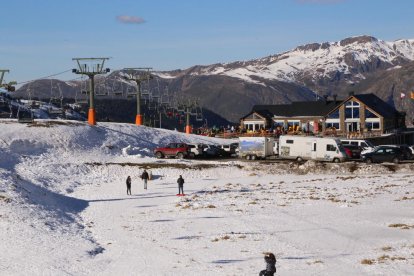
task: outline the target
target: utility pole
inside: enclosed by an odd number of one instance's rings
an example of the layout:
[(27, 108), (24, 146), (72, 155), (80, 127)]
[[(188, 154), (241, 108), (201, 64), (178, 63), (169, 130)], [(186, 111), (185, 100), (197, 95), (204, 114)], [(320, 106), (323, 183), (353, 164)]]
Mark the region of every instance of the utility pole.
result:
[(141, 113), (141, 83), (144, 81), (148, 81), (153, 78), (150, 72), (153, 69), (149, 67), (143, 67), (141, 68), (124, 68), (123, 71), (125, 70), (128, 76), (125, 77), (126, 80), (133, 81), (137, 84), (137, 92), (136, 96), (137, 102), (137, 108), (135, 124), (139, 126), (143, 124), (142, 114)]
[(90, 81), (89, 96), (90, 96), (88, 116), (88, 123), (91, 125), (96, 125), (96, 119), (95, 114), (96, 116), (94, 101), (95, 91), (95, 87), (94, 79), (95, 75), (101, 74), (105, 74), (111, 71), (109, 68), (104, 68), (104, 62), (110, 58), (72, 58), (72, 60), (76, 61), (79, 69), (72, 69), (72, 73), (78, 74), (87, 75)]

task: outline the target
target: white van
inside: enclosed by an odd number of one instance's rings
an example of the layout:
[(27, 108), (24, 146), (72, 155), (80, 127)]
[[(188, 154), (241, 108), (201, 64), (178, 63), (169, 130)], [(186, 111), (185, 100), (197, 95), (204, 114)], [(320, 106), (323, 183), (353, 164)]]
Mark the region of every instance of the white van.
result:
[(279, 158), (291, 159), (295, 159), (299, 161), (306, 160), (331, 161), (336, 163), (345, 161), (347, 158), (345, 151), (339, 139), (331, 138), (327, 138), (308, 136), (286, 136), (282, 135), (279, 139)]
[(364, 150), (373, 150), (375, 147), (370, 141), (361, 139), (341, 139), (341, 143), (344, 145), (352, 145), (359, 146)]

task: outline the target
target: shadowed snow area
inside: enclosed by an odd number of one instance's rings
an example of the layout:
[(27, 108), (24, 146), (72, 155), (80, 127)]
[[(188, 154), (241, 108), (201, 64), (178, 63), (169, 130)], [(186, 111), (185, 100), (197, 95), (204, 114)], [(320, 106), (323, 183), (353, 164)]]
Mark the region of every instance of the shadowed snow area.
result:
[[(256, 275), (265, 268), (262, 252), (272, 251), (277, 257), (277, 275), (411, 275), (414, 267), (414, 186), (413, 164), (365, 164), (350, 162), (340, 164), (312, 162), (249, 162), (234, 160), (200, 160), (154, 159), (151, 152), (155, 147), (172, 142), (230, 143), (234, 141), (185, 134), (167, 130), (136, 126), (131, 124), (101, 123), (93, 127), (84, 123), (65, 121), (39, 121), (34, 125), (19, 124), (9, 120), (0, 120), (0, 131), (0, 265), (0, 275)], [(140, 176), (145, 167), (153, 176), (145, 190)], [(183, 175), (185, 196), (177, 196), (177, 177)], [(132, 195), (127, 195), (125, 181), (128, 174), (132, 179)]]

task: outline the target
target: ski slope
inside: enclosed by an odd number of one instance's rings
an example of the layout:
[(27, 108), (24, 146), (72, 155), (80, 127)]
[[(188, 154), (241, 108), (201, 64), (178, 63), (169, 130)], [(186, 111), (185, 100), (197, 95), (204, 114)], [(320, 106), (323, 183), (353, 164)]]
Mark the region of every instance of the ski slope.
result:
[[(294, 162), (266, 163), (235, 161), (154, 159), (151, 152), (154, 147), (175, 141), (194, 142), (227, 143), (231, 141), (185, 134), (167, 130), (139, 127), (130, 124), (102, 123), (92, 127), (82, 122), (51, 120), (40, 120), (35, 126), (23, 125), (10, 120), (1, 120), (0, 125), (0, 246), (0, 275), (257, 275), (265, 266), (262, 252), (271, 251), (277, 256), (277, 275), (413, 275), (414, 267), (414, 184), (413, 165), (325, 164), (310, 162), (301, 165)], [(145, 167), (152, 172), (153, 178), (145, 191), (139, 177)], [(184, 190), (187, 196), (178, 198), (176, 180), (180, 174), (185, 178)], [(132, 178), (132, 195), (127, 197), (125, 179), (129, 174)]]

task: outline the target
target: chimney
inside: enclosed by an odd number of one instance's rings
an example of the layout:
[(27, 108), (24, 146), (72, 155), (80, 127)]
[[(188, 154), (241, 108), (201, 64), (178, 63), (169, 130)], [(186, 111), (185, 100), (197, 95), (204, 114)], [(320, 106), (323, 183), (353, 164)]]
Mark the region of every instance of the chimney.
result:
[(337, 94), (333, 94), (332, 97), (333, 97), (333, 101), (336, 102), (337, 100)]
[(349, 96), (354, 96), (355, 94), (355, 92), (354, 91), (350, 91), (349, 94)]

